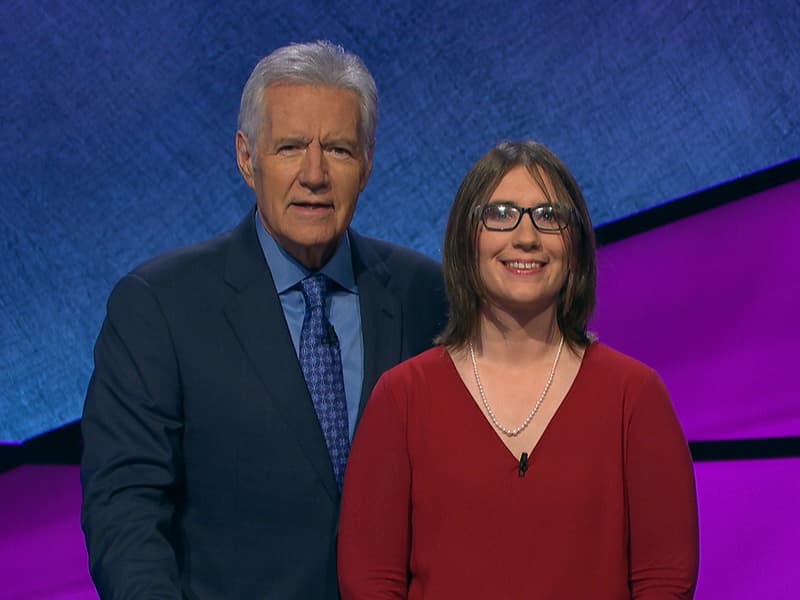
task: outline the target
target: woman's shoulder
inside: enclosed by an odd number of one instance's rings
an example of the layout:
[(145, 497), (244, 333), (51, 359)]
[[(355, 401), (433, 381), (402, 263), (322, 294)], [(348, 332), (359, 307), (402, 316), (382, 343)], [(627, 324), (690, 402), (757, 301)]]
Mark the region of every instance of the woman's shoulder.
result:
[(616, 371), (621, 370), (632, 374), (641, 373), (653, 373), (652, 367), (637, 359), (599, 341), (594, 341), (586, 348), (585, 355), (585, 360), (594, 367), (606, 369), (610, 368)]
[(660, 376), (652, 367), (637, 359), (603, 343), (596, 341), (590, 344), (585, 350), (582, 368), (586, 375), (611, 383), (626, 384), (652, 382), (661, 380)]
[(385, 383), (396, 383), (404, 381), (413, 382), (419, 382), (428, 381), (432, 378), (440, 378), (453, 368), (449, 354), (445, 348), (437, 345), (399, 363), (385, 372), (380, 379)]
[(367, 406), (367, 410), (379, 410), (375, 407), (382, 407), (386, 410), (398, 411), (402, 414), (407, 414), (409, 410), (422, 410), (430, 404), (432, 398), (447, 397), (457, 385), (458, 375), (447, 350), (440, 346), (435, 346), (396, 365), (382, 374), (373, 389)]

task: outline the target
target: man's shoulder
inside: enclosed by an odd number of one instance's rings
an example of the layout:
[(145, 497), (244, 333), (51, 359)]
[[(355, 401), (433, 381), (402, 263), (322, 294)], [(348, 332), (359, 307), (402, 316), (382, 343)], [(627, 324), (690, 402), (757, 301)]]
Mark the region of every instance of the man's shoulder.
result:
[(127, 275), (142, 279), (154, 286), (166, 283), (173, 285), (186, 278), (203, 278), (213, 273), (217, 278), (223, 272), (229, 251), (234, 247), (243, 245), (246, 235), (247, 221), (252, 219), (245, 218), (240, 224), (229, 230), (208, 239), (168, 250), (139, 264)]
[(390, 273), (394, 275), (411, 272), (423, 272), (436, 277), (441, 277), (441, 265), (431, 258), (411, 248), (387, 241), (362, 235), (351, 230), (350, 237), (356, 257), (368, 268), (384, 268)]

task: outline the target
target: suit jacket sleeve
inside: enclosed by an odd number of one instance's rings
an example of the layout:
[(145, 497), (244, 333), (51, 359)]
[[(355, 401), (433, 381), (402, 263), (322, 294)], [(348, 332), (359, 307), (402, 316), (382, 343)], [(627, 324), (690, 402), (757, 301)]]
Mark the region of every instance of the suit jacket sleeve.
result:
[(81, 469), (83, 493), (82, 520), (89, 556), (91, 573), (99, 593), (103, 598), (180, 598), (179, 580), (172, 523), (181, 464), (179, 458), (182, 427), (179, 374), (168, 325), (154, 293), (145, 281), (136, 275), (128, 275), (118, 283), (109, 300), (106, 318), (95, 347), (95, 368), (87, 394), (82, 422), (85, 447)]

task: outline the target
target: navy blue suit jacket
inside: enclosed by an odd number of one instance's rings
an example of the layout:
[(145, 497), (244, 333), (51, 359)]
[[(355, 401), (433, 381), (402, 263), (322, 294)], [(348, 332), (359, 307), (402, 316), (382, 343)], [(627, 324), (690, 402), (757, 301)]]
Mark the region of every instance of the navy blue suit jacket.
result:
[[(339, 494), (325, 444), (250, 212), (238, 227), (215, 239), (165, 254), (135, 269), (114, 287), (95, 350), (95, 369), (88, 389), (82, 422), (84, 446), (81, 474), (84, 495), (82, 517), (93, 579), (103, 598), (222, 598), (337, 599), (335, 552)], [(415, 252), (351, 233), (354, 272), (359, 290), (364, 349), (364, 378), (361, 409), (381, 372), (428, 347), (444, 322), (445, 303), (439, 265)]]

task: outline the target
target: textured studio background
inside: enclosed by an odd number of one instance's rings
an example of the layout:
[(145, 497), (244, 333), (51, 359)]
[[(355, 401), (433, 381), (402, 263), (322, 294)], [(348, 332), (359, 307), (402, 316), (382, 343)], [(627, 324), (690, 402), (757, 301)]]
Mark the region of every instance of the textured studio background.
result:
[(551, 146), (570, 165), (585, 190), (596, 225), (797, 156), (800, 149), (800, 3), (715, 1), (588, 2), (355, 1), (347, 3), (300, 0), (238, 3), (194, 2), (5, 1), (0, 2), (0, 55), (3, 59), (0, 164), (0, 440), (19, 441), (78, 418), (92, 365), (91, 352), (112, 284), (135, 264), (170, 247), (206, 238), (237, 223), (253, 200), (236, 169), (232, 147), (240, 92), (252, 66), (262, 55), (287, 42), (328, 38), (361, 55), (376, 77), (381, 97), (375, 167), (353, 223), (360, 231), (404, 243), (437, 258), (447, 210), (462, 175), (489, 146), (503, 138), (535, 138)]

